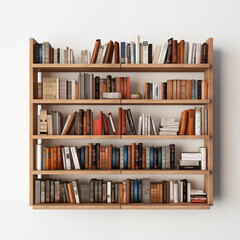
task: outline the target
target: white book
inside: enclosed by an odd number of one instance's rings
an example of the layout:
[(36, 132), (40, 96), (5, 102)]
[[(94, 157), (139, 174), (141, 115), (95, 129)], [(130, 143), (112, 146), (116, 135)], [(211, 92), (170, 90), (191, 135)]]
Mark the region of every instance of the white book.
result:
[(190, 204), (191, 200), (191, 184), (189, 181), (187, 184), (187, 202), (189, 202)]
[(172, 180), (169, 181), (170, 185), (170, 203), (173, 203), (174, 201), (174, 184)]
[(201, 170), (206, 170), (206, 148), (205, 147), (201, 147), (199, 148), (201, 155)]
[(77, 154), (77, 150), (76, 147), (70, 147), (71, 152), (73, 160), (74, 166), (76, 170), (78, 169), (82, 169), (80, 168), (79, 159)]
[(157, 135), (156, 128), (153, 120), (151, 116), (150, 119), (151, 117), (151, 124), (153, 131), (154, 135)]
[(178, 203), (178, 192), (179, 186), (178, 188), (178, 183), (174, 183), (174, 203)]
[(171, 127), (173, 128), (169, 127), (163, 127), (165, 128), (160, 128), (160, 131), (169, 131), (169, 132), (173, 131), (174, 132), (179, 130), (179, 128), (177, 127)]
[(152, 99), (155, 100), (155, 83), (152, 83)]
[(80, 202), (80, 198), (78, 189), (77, 182), (75, 181), (72, 182), (74, 193), (75, 199), (77, 204), (81, 203)]
[(179, 160), (177, 161), (179, 166), (199, 166), (199, 161), (191, 160)]
[(103, 53), (104, 45), (100, 45), (99, 48), (97, 57), (96, 62), (98, 65), (100, 63), (101, 59)]
[(66, 170), (67, 169), (66, 165), (66, 161), (64, 148), (61, 148), (62, 155), (63, 165), (63, 169)]
[(120, 147), (120, 169), (124, 169), (124, 148), (122, 147)]
[(68, 147), (64, 147), (65, 158), (66, 162), (66, 168), (67, 170), (71, 170), (71, 161), (70, 148)]
[(57, 49), (54, 49), (54, 64), (57, 64)]
[(36, 144), (36, 170), (40, 171), (41, 169), (42, 171), (42, 144)]
[(158, 92), (160, 91), (159, 84), (158, 83), (154, 83), (154, 99), (157, 100), (160, 98), (158, 97), (160, 93)]
[(201, 45), (202, 44), (198, 43), (196, 45), (196, 64), (200, 64), (200, 55)]
[(139, 64), (140, 62), (140, 35), (137, 35), (136, 38), (136, 47), (135, 52), (136, 60), (136, 64)]
[(193, 47), (193, 43), (189, 43), (189, 47), (188, 58), (188, 64), (191, 64), (192, 62), (192, 57)]
[(159, 131), (159, 135), (166, 136), (170, 135), (173, 136), (177, 135), (177, 132), (171, 132), (167, 131), (165, 132), (161, 131), (160, 133)]
[(195, 135), (199, 135), (197, 136), (201, 135), (201, 108), (195, 108)]
[(168, 43), (164, 43), (162, 48), (160, 54), (158, 61), (159, 64), (164, 64), (164, 63), (166, 56), (168, 45)]
[(90, 64), (91, 58), (91, 52), (89, 50), (87, 54), (88, 54), (88, 57), (87, 64)]
[(138, 130), (138, 135), (141, 135), (142, 133), (142, 121), (143, 117), (141, 116), (139, 116)]
[(146, 147), (146, 169), (150, 169), (150, 147)]
[(71, 117), (71, 114), (70, 114), (67, 119), (63, 129), (61, 133), (62, 136), (68, 124)]
[(150, 114), (147, 114), (147, 135), (150, 135)]
[(76, 81), (75, 80), (71, 80), (72, 83), (71, 86), (72, 89), (71, 90), (72, 100), (75, 100), (75, 91), (76, 85), (75, 87)]
[(153, 56), (153, 61), (152, 62), (153, 64), (157, 64), (158, 62), (158, 61), (160, 54), (162, 46), (163, 45), (157, 45), (155, 48)]
[(162, 169), (166, 169), (166, 147), (164, 146), (162, 146)]
[(82, 76), (81, 78), (82, 73), (79, 73), (78, 76), (78, 95), (80, 100), (81, 98), (80, 94), (81, 92), (81, 82)]
[(181, 160), (189, 160), (196, 161), (200, 161), (202, 160), (202, 156), (201, 152), (197, 152), (189, 153), (191, 152), (186, 153), (182, 152), (181, 155)]
[(130, 42), (130, 46), (131, 60), (131, 64), (134, 64), (134, 42), (132, 42), (134, 41)]
[(148, 41), (143, 41), (143, 62), (141, 63), (145, 64), (148, 64)]
[(109, 44), (105, 44), (103, 50), (102, 55), (100, 60), (100, 64), (103, 64), (104, 62), (105, 54), (106, 56), (107, 46)]
[(191, 61), (192, 64), (196, 63), (196, 43), (193, 43), (192, 57), (192, 63)]
[(168, 119), (161, 118), (161, 124), (170, 123), (174, 123), (175, 122), (175, 118), (166, 118)]
[(107, 203), (111, 203), (111, 182), (107, 182)]
[(142, 135), (145, 135), (145, 115), (143, 112), (142, 117)]

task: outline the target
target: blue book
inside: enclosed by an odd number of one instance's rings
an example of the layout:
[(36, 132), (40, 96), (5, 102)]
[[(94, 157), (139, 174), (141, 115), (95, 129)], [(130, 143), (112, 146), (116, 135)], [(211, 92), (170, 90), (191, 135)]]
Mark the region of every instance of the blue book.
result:
[(84, 169), (85, 169), (85, 146), (82, 146), (81, 149), (81, 154), (80, 158), (81, 160), (80, 159), (81, 164), (81, 168)]
[(124, 157), (124, 169), (127, 169), (128, 167), (128, 146), (124, 145), (124, 155), (123, 153)]
[(150, 147), (150, 169), (153, 169), (154, 167), (154, 147)]
[(133, 43), (133, 55), (134, 65), (136, 63), (136, 59), (135, 48), (135, 43)]
[(158, 147), (158, 169), (162, 169), (162, 147)]
[(138, 180), (134, 180), (134, 202), (138, 202)]
[(125, 51), (126, 43), (125, 42), (121, 42), (121, 64), (125, 64), (125, 59), (126, 55), (125, 57)]
[(115, 169), (116, 167), (116, 147), (113, 147), (112, 152), (112, 168)]
[(195, 80), (192, 80), (192, 99), (195, 99)]
[(39, 63), (42, 63), (42, 44), (40, 42), (39, 47)]

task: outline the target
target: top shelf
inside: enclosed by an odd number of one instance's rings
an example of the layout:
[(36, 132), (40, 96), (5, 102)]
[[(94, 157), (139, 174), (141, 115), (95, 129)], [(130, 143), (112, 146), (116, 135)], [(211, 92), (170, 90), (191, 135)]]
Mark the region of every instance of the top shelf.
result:
[(204, 72), (212, 66), (209, 64), (32, 64), (33, 70), (40, 72)]

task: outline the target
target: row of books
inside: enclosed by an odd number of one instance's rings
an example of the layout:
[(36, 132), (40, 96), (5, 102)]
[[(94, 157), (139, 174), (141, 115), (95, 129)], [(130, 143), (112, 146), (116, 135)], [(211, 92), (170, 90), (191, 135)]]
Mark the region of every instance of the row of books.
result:
[(165, 64), (163, 63), (172, 64), (177, 64), (175, 63), (184, 64), (193, 64), (208, 63), (208, 45), (205, 43), (202, 44), (198, 43), (190, 43), (183, 40), (179, 42), (171, 38), (166, 42), (161, 44), (157, 44), (153, 53), (153, 45), (147, 41), (140, 42), (140, 35), (137, 35), (136, 42), (131, 41), (130, 43), (124, 42), (113, 42), (111, 39), (107, 44), (102, 44), (100, 39), (97, 39), (94, 46), (92, 57), (90, 63), (95, 63), (99, 64), (103, 63), (128, 64)]
[(113, 78), (110, 74), (105, 78), (101, 78), (92, 74), (88, 73), (78, 73), (78, 80), (71, 80), (55, 78), (43, 78), (41, 82), (41, 74), (39, 74), (38, 91), (38, 99), (91, 99), (117, 98), (120, 99), (129, 99), (129, 77), (117, 77)]
[(35, 180), (35, 195), (34, 202), (35, 204), (54, 203), (70, 203), (74, 204), (87, 203), (117, 203), (121, 204), (140, 203), (146, 204), (157, 203), (173, 203), (192, 202), (205, 203), (207, 199), (206, 193), (200, 189), (191, 189), (191, 183), (186, 179), (176, 181), (172, 181), (150, 182), (150, 180), (146, 178), (142, 179), (127, 179), (120, 182), (105, 181), (101, 179), (94, 179), (96, 178), (90, 180), (89, 184), (83, 184), (78, 181), (80, 180), (68, 181), (64, 181), (53, 179), (39, 179)]
[(177, 135), (177, 134), (179, 130), (179, 122), (175, 121), (175, 118), (169, 118), (167, 119), (161, 118), (160, 122), (159, 135)]
[(45, 42), (39, 43), (35, 42), (37, 43), (34, 43), (34, 47), (33, 51), (34, 51), (33, 55), (34, 59), (34, 63), (43, 64), (73, 64), (75, 63), (73, 51), (71, 48), (67, 47), (64, 49), (56, 48), (54, 49), (49, 42)]
[(207, 135), (208, 133), (208, 109), (207, 109), (203, 107), (197, 107), (194, 109), (190, 109), (186, 110), (181, 113), (180, 127), (179, 131), (179, 135)]
[(207, 82), (202, 80), (167, 80), (167, 82), (156, 83), (145, 83), (145, 89), (144, 98), (147, 99), (159, 100), (168, 99), (198, 99), (205, 100), (207, 99), (208, 87)]
[[(171, 144), (168, 146), (149, 147), (143, 148), (143, 143), (133, 143), (130, 145), (125, 145), (120, 147), (116, 147), (110, 144), (109, 146), (101, 146), (100, 143), (92, 144), (94, 143), (89, 143), (88, 145), (79, 147), (71, 147), (58, 145), (53, 147), (48, 147), (43, 144), (36, 144), (36, 161), (35, 166), (37, 170), (57, 170), (65, 169), (63, 170), (80, 169), (99, 169), (103, 170), (112, 169), (133, 169), (131, 170), (140, 169), (175, 169), (175, 145)], [(183, 165), (181, 169), (184, 169)]]

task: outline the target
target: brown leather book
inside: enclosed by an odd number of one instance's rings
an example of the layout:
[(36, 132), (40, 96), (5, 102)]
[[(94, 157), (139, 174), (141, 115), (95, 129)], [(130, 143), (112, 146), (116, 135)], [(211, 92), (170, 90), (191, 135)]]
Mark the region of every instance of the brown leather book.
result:
[(173, 99), (173, 80), (167, 80), (167, 99)]
[(181, 99), (186, 99), (186, 80), (181, 80), (180, 87), (180, 91)]
[(171, 59), (171, 63), (177, 63), (177, 40), (173, 40), (172, 45), (172, 52)]
[(142, 163), (142, 168), (145, 169), (146, 169), (146, 149), (143, 149)]
[(124, 99), (124, 78), (123, 77), (119, 78), (121, 79), (120, 88), (121, 95), (121, 99)]
[(186, 110), (181, 113), (180, 125), (179, 134), (181, 135), (185, 135), (187, 124), (188, 114), (188, 110)]
[(62, 154), (62, 147), (64, 147), (60, 145), (58, 146), (57, 147), (57, 169), (63, 169), (63, 165)]
[(68, 191), (70, 200), (70, 203), (76, 203), (74, 192), (73, 188), (73, 184), (71, 182), (67, 184)]
[(124, 109), (122, 109), (122, 135), (126, 135), (126, 110)]
[(145, 83), (145, 88), (144, 99), (148, 99), (148, 83)]
[(109, 131), (108, 126), (107, 118), (105, 114), (103, 114), (103, 126), (105, 135), (109, 135)]
[(89, 169), (89, 146), (85, 146), (85, 169)]
[(186, 87), (185, 98), (185, 99), (189, 99), (189, 80), (185, 80)]
[(92, 169), (93, 153), (93, 143), (89, 143), (89, 169)]
[(122, 135), (122, 109), (123, 108), (119, 107), (118, 112), (118, 135)]
[(100, 170), (104, 169), (103, 168), (103, 147), (100, 146)]
[(50, 63), (54, 63), (54, 50), (51, 46), (50, 51)]
[(181, 40), (180, 43), (180, 58), (181, 62), (179, 63), (183, 64), (184, 48), (184, 40)]
[(159, 196), (160, 200), (160, 201), (158, 202), (163, 203), (163, 183), (158, 184), (160, 185), (160, 198)]
[(104, 63), (108, 63), (111, 64), (112, 62), (113, 53), (114, 49), (114, 45), (112, 40), (110, 40), (108, 44), (108, 46), (105, 59), (104, 62)]
[(192, 99), (192, 80), (188, 80), (189, 82), (189, 99)]
[(128, 169), (131, 169), (131, 165), (132, 161), (131, 159), (132, 155), (131, 150), (131, 145), (128, 145)]
[(51, 153), (51, 160), (50, 169), (53, 170), (54, 168), (54, 151), (53, 147), (50, 149)]
[[(119, 77), (115, 77), (115, 81), (116, 89), (115, 87), (116, 91), (117, 92), (121, 92), (121, 78)], [(122, 96), (121, 97), (122, 99)]]
[(67, 126), (64, 132), (63, 131), (63, 135), (68, 135), (70, 132), (72, 128), (75, 121), (76, 112), (74, 112), (71, 116)]
[(172, 95), (173, 99), (177, 99), (177, 80), (173, 80), (173, 87), (172, 85), (173, 89), (173, 97)]
[(69, 47), (66, 47), (66, 64), (69, 64), (68, 59), (69, 51)]
[(105, 168), (106, 170), (109, 169), (109, 147), (105, 147)]
[(151, 203), (154, 203), (154, 183), (151, 183)]
[(195, 111), (193, 109), (189, 109), (188, 111), (188, 115), (187, 128), (187, 135), (195, 135)]
[(87, 116), (86, 111), (84, 111), (83, 116), (83, 135), (87, 135)]
[(46, 170), (50, 170), (51, 168), (51, 148), (46, 148)]
[(100, 45), (101, 45), (101, 40), (99, 39), (97, 39), (95, 43), (95, 45), (92, 53), (92, 57), (90, 63), (92, 64), (96, 63), (98, 53)]
[(119, 53), (119, 43), (116, 41), (114, 44), (114, 55), (115, 53), (114, 58), (114, 62), (115, 64), (119, 64), (120, 62), (119, 58), (120, 60)]
[(135, 170), (135, 166), (136, 154), (136, 143), (132, 143), (132, 160), (131, 158), (132, 162), (131, 166), (132, 170)]
[(208, 84), (205, 80), (204, 82), (204, 98), (205, 100), (208, 99)]
[(92, 110), (88, 109), (86, 111), (86, 135), (90, 135), (91, 133), (91, 111)]
[(112, 151), (113, 145), (110, 144), (109, 147), (109, 152), (108, 150), (109, 155), (108, 160), (109, 161), (108, 165), (108, 169), (112, 169)]
[(180, 64), (181, 62), (181, 48), (180, 41), (177, 45), (177, 63)]
[(122, 94), (124, 94), (122, 99), (127, 99), (127, 79), (125, 76), (123, 79), (123, 85), (124, 93)]
[(123, 183), (119, 183), (119, 204), (123, 204)]
[(126, 202), (127, 204), (130, 203), (130, 179), (127, 179), (126, 182)]
[(181, 99), (181, 80), (177, 80), (177, 99)]
[(58, 165), (57, 154), (57, 147), (53, 147), (53, 168), (54, 170), (58, 169)]
[(157, 183), (156, 186), (156, 202), (159, 203), (160, 203), (160, 183)]

